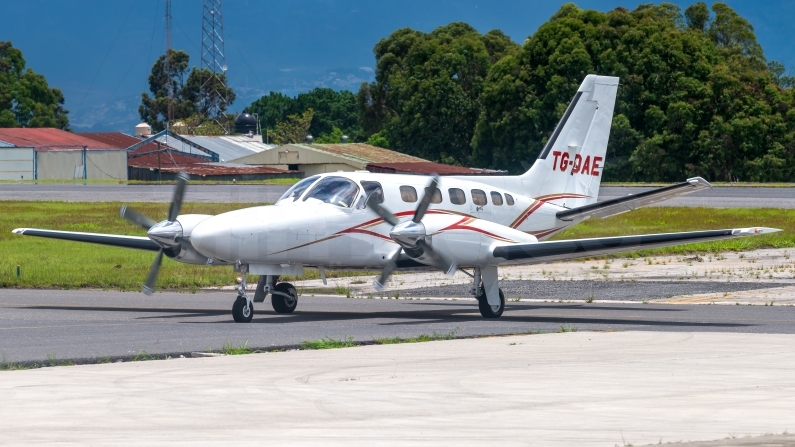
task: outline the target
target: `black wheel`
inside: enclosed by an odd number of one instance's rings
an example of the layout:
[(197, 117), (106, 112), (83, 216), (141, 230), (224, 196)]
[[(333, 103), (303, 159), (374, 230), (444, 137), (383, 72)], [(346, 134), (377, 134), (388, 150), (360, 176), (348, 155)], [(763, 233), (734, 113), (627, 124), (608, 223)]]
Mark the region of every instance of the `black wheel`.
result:
[(297, 291), (293, 285), (289, 283), (280, 283), (275, 286), (274, 290), (290, 296), (291, 298), (278, 294), (272, 294), (272, 306), (277, 313), (292, 313), (295, 309), (297, 305)]
[(488, 303), (485, 291), (481, 290), (480, 294), (477, 297), (479, 308), (481, 315), (485, 318), (496, 318), (500, 317), (503, 313), (505, 306), (505, 302), (504, 295), (502, 289), (499, 289), (499, 296), (500, 302), (499, 306), (493, 306)]
[(251, 321), (253, 316), (253, 306), (249, 306), (246, 298), (239, 296), (236, 300), (233, 305), (232, 314), (235, 322), (242, 323), (247, 323)]

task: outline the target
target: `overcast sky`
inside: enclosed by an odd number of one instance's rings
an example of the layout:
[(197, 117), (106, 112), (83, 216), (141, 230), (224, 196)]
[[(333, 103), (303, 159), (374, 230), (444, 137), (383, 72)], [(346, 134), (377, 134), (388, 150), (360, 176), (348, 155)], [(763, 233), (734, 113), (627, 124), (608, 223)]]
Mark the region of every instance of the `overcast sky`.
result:
[[(484, 33), (497, 27), (521, 44), (566, 1), (405, 0), (299, 0), (279, 1), (225, 0), (223, 6), (227, 64), (230, 83), (239, 97), (230, 109), (237, 112), (270, 90), (292, 95), (320, 86), (356, 90), (361, 82), (372, 80), (374, 61), (372, 50), (377, 41), (399, 28), (409, 27), (426, 32), (454, 21), (464, 21)], [(147, 91), (147, 76), (154, 61), (165, 49), (164, 0), (4, 0), (1, 40), (9, 40), (23, 51), (28, 67), (46, 76), (49, 84), (63, 89), (72, 127), (76, 132), (116, 130), (131, 133), (139, 120), (137, 112), (141, 92)], [(788, 69), (795, 67), (795, 37), (791, 23), (795, 15), (795, 2), (787, 0), (753, 1), (725, 1), (752, 23), (767, 57), (784, 63)], [(198, 65), (201, 30), (202, 0), (173, 0), (173, 47), (190, 53), (192, 65)], [(631, 9), (644, 2), (613, 0), (581, 0), (575, 2), (580, 8), (607, 11), (620, 5)], [(693, 2), (674, 1), (684, 9)]]

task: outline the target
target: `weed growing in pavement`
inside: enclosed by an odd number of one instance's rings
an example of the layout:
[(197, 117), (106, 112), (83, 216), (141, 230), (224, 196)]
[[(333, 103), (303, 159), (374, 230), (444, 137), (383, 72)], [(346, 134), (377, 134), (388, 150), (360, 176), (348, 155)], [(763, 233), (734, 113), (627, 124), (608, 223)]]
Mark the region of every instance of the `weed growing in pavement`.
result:
[(348, 337), (337, 339), (327, 337), (317, 340), (304, 341), (300, 345), (300, 349), (309, 350), (331, 349), (353, 347), (357, 345), (353, 341), (353, 336), (346, 336)]
[(574, 326), (568, 323), (564, 325), (561, 325), (559, 329), (558, 328), (557, 333), (577, 332), (579, 330)]
[(382, 338), (374, 338), (373, 341), (377, 344), (388, 344), (411, 343), (425, 342), (443, 340), (450, 340), (455, 338), (458, 328), (446, 334), (441, 334), (434, 331), (432, 335), (422, 334), (415, 337), (410, 337), (404, 338), (399, 336)]
[(248, 347), (248, 339), (241, 345), (236, 347), (232, 344), (228, 342), (225, 343), (221, 351), (222, 354), (227, 355), (242, 355), (256, 353), (263, 351), (255, 351)]
[(585, 300), (586, 303), (593, 303), (594, 299), (594, 295), (592, 292)]
[(152, 355), (143, 350), (138, 350), (135, 355), (132, 359), (132, 361), (145, 361), (158, 360), (166, 357), (159, 357), (155, 355)]

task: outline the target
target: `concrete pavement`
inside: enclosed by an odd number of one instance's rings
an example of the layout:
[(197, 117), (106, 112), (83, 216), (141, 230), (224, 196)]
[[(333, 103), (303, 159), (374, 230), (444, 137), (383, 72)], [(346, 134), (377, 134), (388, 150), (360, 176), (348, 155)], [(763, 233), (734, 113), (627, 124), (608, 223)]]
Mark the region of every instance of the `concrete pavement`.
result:
[(581, 332), (358, 347), (323, 351), (296, 351), (239, 356), (61, 367), (0, 373), (0, 430), (4, 444), (190, 445), (226, 444), (245, 445), (435, 445), (612, 446), (708, 440), (783, 432), (795, 428), (794, 335), (714, 333)]

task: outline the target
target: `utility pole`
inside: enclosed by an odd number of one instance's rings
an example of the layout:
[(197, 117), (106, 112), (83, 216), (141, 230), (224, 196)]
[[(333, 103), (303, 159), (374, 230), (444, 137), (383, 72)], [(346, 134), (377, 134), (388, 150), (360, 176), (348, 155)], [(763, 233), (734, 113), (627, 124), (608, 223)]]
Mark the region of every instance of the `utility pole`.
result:
[[(227, 67), (225, 60), (224, 39), (222, 9), (222, 0), (203, 0), (202, 41), (200, 69), (206, 68), (211, 73), (208, 77), (202, 80), (202, 89), (208, 93), (200, 109), (208, 116), (216, 119), (222, 118), (228, 104), (226, 75)], [(228, 120), (224, 119), (223, 127), (228, 134), (226, 127)]]
[(165, 0), (165, 14), (166, 50), (165, 69), (168, 76), (168, 95), (169, 95), (167, 103), (167, 123), (173, 122), (173, 110), (172, 106), (173, 92), (173, 83), (170, 74), (170, 58), (172, 51), (172, 25), (171, 4), (171, 0)]

